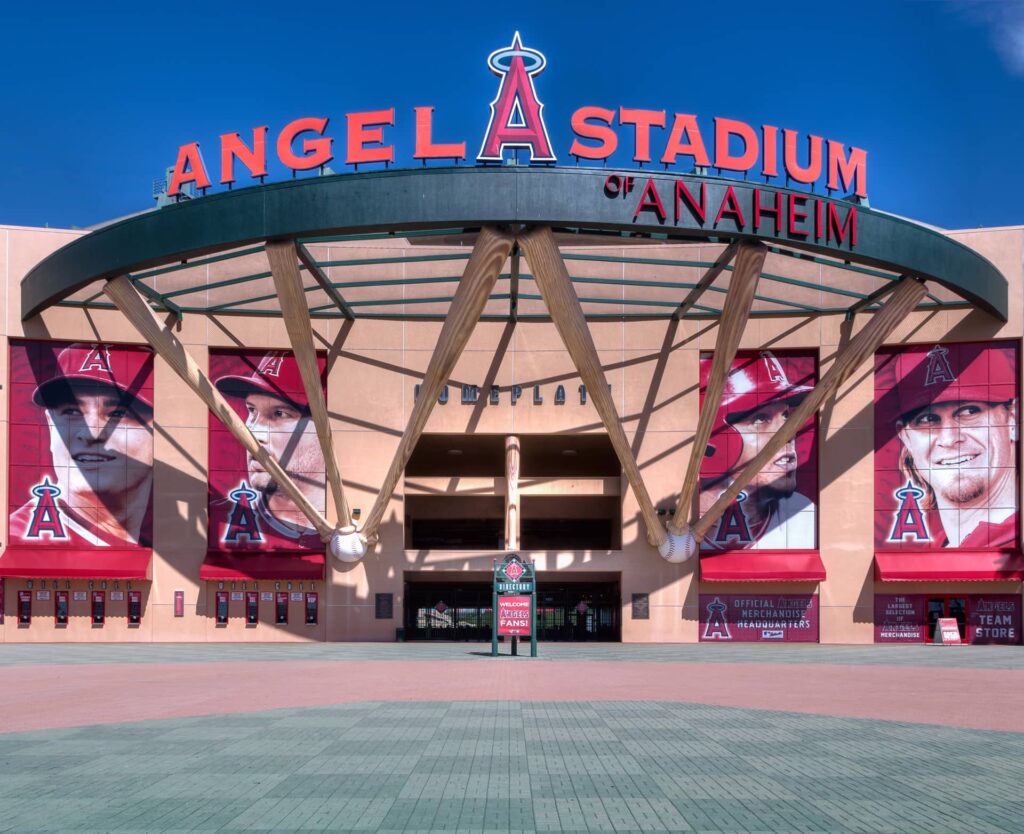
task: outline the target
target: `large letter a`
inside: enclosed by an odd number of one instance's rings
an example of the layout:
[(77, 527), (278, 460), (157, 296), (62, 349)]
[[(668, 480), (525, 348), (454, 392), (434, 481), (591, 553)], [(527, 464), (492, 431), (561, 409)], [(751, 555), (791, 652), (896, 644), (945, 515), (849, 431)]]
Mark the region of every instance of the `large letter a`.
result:
[(492, 52), (488, 59), (488, 65), (501, 80), (497, 96), (491, 104), (491, 117), (477, 161), (491, 161), (500, 162), (505, 148), (527, 148), (530, 153), (530, 162), (555, 162), (542, 113), (543, 105), (539, 102), (533, 83), (533, 76), (540, 74), (546, 65), (546, 59), (542, 53), (522, 46), (520, 35), (516, 31), (511, 46)]

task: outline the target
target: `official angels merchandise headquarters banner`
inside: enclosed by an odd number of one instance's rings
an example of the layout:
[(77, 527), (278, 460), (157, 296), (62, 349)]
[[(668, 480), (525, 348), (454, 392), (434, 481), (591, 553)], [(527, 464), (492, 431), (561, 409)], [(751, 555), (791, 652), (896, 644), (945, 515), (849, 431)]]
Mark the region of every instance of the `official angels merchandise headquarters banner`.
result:
[(875, 540), (877, 549), (912, 550), (950, 548), (969, 550), (1019, 548), (1017, 473), (1018, 401), (1018, 355), (1012, 343), (933, 344), (885, 349), (875, 355)]
[(748, 594), (703, 594), (699, 596), (699, 636), (701, 641), (770, 642), (817, 642), (819, 638), (818, 598), (814, 595), (770, 594), (752, 592)]
[(150, 350), (140, 347), (107, 344), (14, 340), (10, 343), (9, 436), (9, 508), (8, 551), (1, 563), (31, 565), (35, 557), (23, 555), (27, 549), (38, 553), (39, 570), (14, 575), (47, 575), (45, 565), (59, 555), (65, 577), (87, 570), (80, 554), (85, 551), (140, 549), (152, 547), (153, 471), (153, 356)]
[[(310, 412), (298, 365), (291, 353), (283, 351), (210, 351), (210, 379), (255, 435), (318, 509), (325, 511), (326, 495), (325, 463)], [(260, 552), (323, 552), (323, 542), (300, 510), (271, 477), (218, 420), (211, 416), (209, 427), (209, 551), (229, 553)], [(317, 358), (323, 380), (326, 361), (322, 356)]]
[[(699, 512), (704, 513), (733, 481), (734, 476), (754, 457), (783, 424), (795, 406), (812, 390), (817, 378), (817, 354), (763, 351), (738, 355), (733, 362), (700, 472)], [(818, 498), (816, 423), (813, 417), (784, 448), (756, 475), (703, 540), (702, 551), (814, 549), (817, 545), (816, 507)], [(712, 363), (711, 353), (700, 358), (701, 407)]]

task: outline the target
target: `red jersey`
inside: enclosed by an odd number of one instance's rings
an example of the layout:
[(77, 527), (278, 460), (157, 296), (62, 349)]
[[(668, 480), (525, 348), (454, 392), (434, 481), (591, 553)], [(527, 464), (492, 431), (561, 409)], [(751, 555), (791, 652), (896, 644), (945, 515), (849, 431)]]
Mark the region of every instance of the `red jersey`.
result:
[[(101, 529), (69, 507), (57, 494), (45, 493), (36, 500), (27, 502), (10, 516), (9, 533), (11, 543), (33, 545), (59, 544), (74, 549), (93, 547), (152, 547), (152, 505), (151, 501), (142, 525), (138, 543), (132, 542), (126, 537), (114, 538), (108, 530)], [(60, 488), (47, 484), (52, 491)]]
[[(1019, 547), (1017, 520), (1017, 514), (1015, 513), (1000, 523), (981, 522), (961, 543), (958, 548), (965, 549), (991, 549), (1014, 548)], [(944, 546), (949, 546), (948, 538)]]

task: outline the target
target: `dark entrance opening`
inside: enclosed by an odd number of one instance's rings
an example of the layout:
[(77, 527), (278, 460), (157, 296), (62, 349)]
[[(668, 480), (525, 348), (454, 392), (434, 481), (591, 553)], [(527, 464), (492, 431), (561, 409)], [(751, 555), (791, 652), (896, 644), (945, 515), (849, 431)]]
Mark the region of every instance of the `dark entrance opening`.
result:
[[(407, 578), (404, 596), (405, 635), (407, 640), (487, 641), (491, 639), (492, 611), (492, 587), (489, 579), (468, 581), (458, 578), (425, 581)], [(570, 581), (560, 577), (545, 579), (542, 573), (538, 582), (537, 615), (538, 639), (542, 641), (619, 641), (621, 637), (621, 610), (619, 581)]]

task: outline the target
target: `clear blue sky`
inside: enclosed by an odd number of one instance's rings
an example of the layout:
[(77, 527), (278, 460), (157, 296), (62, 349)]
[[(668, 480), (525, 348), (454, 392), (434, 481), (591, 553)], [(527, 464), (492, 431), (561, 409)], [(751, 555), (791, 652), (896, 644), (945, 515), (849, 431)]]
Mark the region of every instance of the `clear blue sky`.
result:
[(497, 84), (484, 63), (489, 52), (508, 44), (518, 28), (526, 45), (544, 51), (550, 64), (536, 84), (559, 161), (569, 164), (569, 116), (580, 105), (624, 106), (698, 114), (706, 136), (716, 115), (823, 135), (868, 149), (871, 206), (950, 228), (1023, 223), (1024, 167), (1017, 161), (1024, 150), (1024, 2), (722, 3), (650, 2), (641, 4), (590, 2), (507, 3), (255, 2), (242, 4), (136, 3), (8, 3), (0, 18), (6, 38), (0, 57), (0, 98), (5, 116), (0, 134), (0, 224), (84, 226), (150, 207), (152, 182), (173, 161), (179, 144), (199, 140), (208, 166), (216, 167), (218, 134), (268, 124), (274, 133), (294, 117), (328, 116), (337, 154), (343, 155), (345, 112), (395, 107), (398, 124), (389, 132), (400, 164), (411, 164), (414, 105), (435, 105), (435, 141), (465, 140), (470, 157), (477, 153)]

